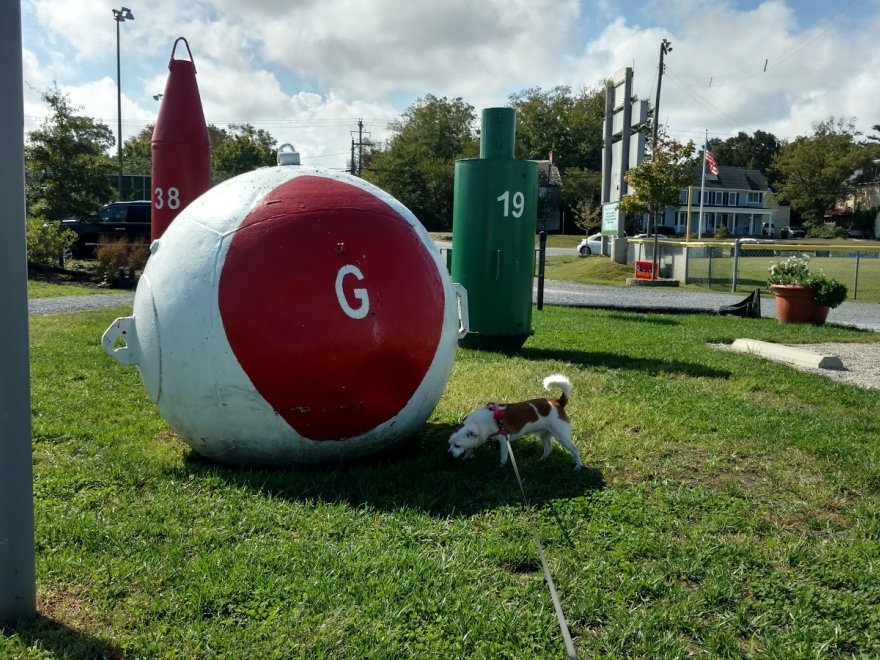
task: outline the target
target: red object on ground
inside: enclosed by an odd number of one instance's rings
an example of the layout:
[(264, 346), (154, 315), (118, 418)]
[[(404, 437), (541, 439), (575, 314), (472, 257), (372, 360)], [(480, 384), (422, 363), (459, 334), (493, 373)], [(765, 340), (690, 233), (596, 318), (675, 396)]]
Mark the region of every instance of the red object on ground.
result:
[[(196, 72), (189, 45), (183, 37), (179, 37), (174, 44), (169, 65), (169, 73), (151, 143), (152, 158), (151, 219), (151, 239), (155, 240), (161, 236), (173, 220), (187, 205), (211, 187), (211, 151), (210, 142), (196, 79)], [(191, 60), (173, 59), (177, 45), (181, 40), (185, 44)]]

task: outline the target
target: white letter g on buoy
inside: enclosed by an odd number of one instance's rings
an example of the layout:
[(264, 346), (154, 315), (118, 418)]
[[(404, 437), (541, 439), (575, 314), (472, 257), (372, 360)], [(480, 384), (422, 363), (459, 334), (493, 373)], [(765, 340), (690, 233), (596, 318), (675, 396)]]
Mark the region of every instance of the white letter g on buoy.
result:
[(352, 275), (359, 281), (363, 281), (364, 277), (361, 271), (355, 265), (345, 265), (338, 271), (335, 284), (336, 295), (341, 308), (346, 315), (353, 319), (359, 320), (365, 318), (369, 311), (369, 300), (366, 288), (357, 288), (353, 289), (354, 298), (361, 303), (356, 307), (352, 307), (347, 300), (343, 290), (343, 282), (346, 275)]

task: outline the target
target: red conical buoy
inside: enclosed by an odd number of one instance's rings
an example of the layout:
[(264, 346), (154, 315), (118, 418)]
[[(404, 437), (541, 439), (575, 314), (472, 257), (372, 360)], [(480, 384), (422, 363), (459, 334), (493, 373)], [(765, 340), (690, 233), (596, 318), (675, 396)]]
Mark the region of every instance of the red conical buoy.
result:
[[(177, 215), (191, 202), (211, 187), (211, 147), (196, 79), (196, 71), (188, 43), (184, 37), (179, 37), (174, 43), (169, 64), (169, 73), (151, 143), (152, 157), (152, 183), (151, 240), (159, 238)], [(183, 41), (189, 54), (190, 60), (173, 59), (177, 44)]]

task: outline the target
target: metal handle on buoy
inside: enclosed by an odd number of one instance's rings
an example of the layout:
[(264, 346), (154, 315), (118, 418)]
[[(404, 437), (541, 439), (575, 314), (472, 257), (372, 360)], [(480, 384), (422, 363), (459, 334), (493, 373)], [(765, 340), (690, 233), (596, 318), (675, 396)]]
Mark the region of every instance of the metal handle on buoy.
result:
[(173, 45), (169, 65), (169, 69), (171, 65), (171, 61), (173, 61), (177, 45), (182, 40), (186, 48), (189, 56), (189, 60), (193, 65), (193, 70), (195, 71), (194, 61), (191, 50), (189, 46), (188, 42), (185, 37), (181, 36), (176, 39)]
[[(300, 165), (300, 154), (295, 149), (293, 145), (289, 143), (285, 143), (280, 146), (277, 151), (277, 165)], [(286, 152), (285, 148), (290, 148)]]
[(459, 320), (458, 338), (460, 339), (466, 336), (469, 332), (469, 317), (467, 291), (464, 286), (458, 283), (453, 283), (453, 287), (456, 295)]
[(102, 336), (102, 346), (108, 355), (122, 365), (134, 365), (140, 363), (141, 351), (137, 336), (134, 316), (117, 318), (107, 329)]

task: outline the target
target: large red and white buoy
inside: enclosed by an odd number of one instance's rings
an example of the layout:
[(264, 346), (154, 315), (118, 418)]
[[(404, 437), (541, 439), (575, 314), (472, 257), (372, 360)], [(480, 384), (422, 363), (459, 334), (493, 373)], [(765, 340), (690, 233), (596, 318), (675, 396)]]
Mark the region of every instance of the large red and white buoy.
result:
[(104, 334), (104, 349), (121, 364), (138, 364), (147, 391), (171, 426), (199, 453), (222, 462), (272, 464), (325, 461), (364, 455), (406, 438), (422, 425), (435, 407), (448, 379), (459, 336), (466, 332), (466, 302), (463, 289), (452, 283), (431, 239), (413, 214), (388, 194), (356, 177), (297, 165), (261, 169), (223, 182), (194, 201), (151, 247), (152, 253), (136, 290), (133, 316), (117, 319)]

